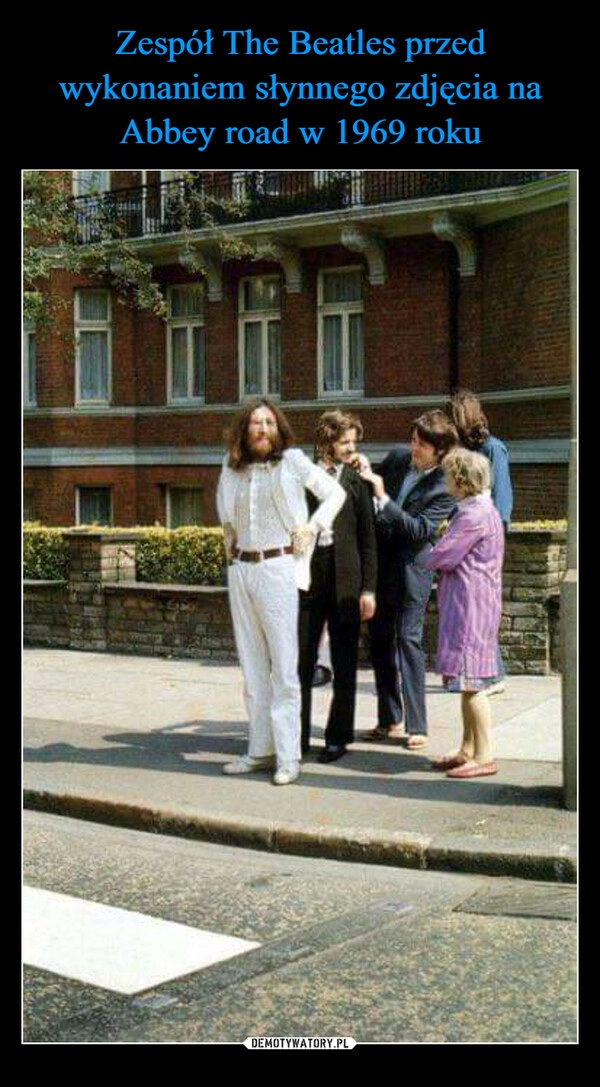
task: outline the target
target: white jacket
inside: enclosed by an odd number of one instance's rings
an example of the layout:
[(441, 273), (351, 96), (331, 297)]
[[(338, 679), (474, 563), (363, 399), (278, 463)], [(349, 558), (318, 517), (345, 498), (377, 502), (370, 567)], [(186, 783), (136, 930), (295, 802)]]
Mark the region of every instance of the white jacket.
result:
[[(280, 461), (269, 462), (271, 491), (274, 502), (283, 523), (289, 532), (308, 523), (316, 529), (311, 545), (305, 552), (294, 556), (296, 565), (296, 580), (299, 588), (308, 589), (310, 585), (310, 564), (317, 533), (323, 529), (330, 529), (346, 498), (346, 492), (336, 480), (308, 458), (299, 448), (285, 450)], [(235, 516), (237, 493), (245, 472), (228, 467), (225, 460), (217, 488), (217, 508), (220, 521), (235, 527)], [(309, 489), (321, 502), (309, 519), (305, 488)]]

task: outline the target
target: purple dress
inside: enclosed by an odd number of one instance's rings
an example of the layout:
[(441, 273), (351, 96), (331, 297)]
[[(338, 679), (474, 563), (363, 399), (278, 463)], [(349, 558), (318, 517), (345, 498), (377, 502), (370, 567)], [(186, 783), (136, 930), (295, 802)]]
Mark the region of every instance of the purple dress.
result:
[(489, 495), (477, 495), (461, 500), (444, 536), (421, 561), (427, 568), (439, 571), (438, 595), (439, 625), (436, 670), (445, 677), (453, 677), (446, 685), (454, 690), (475, 690), (484, 686), (479, 680), (497, 675), (497, 642), (502, 606), (502, 565), (504, 549), (504, 529), (499, 515)]

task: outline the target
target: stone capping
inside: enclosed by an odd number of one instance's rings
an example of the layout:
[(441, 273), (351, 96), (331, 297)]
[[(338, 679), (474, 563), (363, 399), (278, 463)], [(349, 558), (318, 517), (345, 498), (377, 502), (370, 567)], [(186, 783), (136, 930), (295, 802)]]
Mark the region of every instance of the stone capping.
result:
[(104, 541), (110, 543), (116, 543), (124, 541), (130, 542), (139, 540), (143, 538), (143, 533), (136, 529), (128, 530), (109, 531), (102, 529), (89, 529), (81, 527), (65, 529), (63, 533), (64, 538), (69, 539), (89, 539), (93, 541)]
[(225, 586), (209, 585), (193, 585), (182, 583), (153, 583), (137, 581), (131, 582), (107, 582), (103, 584), (103, 590), (113, 593), (119, 592), (144, 591), (152, 592), (156, 594), (171, 594), (190, 595), (199, 594), (203, 595), (218, 594), (227, 594), (229, 589)]
[(23, 579), (23, 588), (28, 589), (39, 587), (44, 588), (65, 586), (69, 583), (67, 579), (44, 580), (40, 579)]

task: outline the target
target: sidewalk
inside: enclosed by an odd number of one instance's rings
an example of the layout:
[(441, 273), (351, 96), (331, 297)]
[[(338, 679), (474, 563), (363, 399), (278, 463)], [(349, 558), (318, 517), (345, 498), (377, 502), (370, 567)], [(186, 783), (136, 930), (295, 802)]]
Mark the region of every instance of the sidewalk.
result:
[(360, 742), (360, 733), (376, 722), (371, 670), (360, 670), (357, 716), (357, 741), (345, 758), (328, 766), (317, 763), (331, 686), (314, 690), (314, 754), (304, 761), (299, 783), (277, 789), (267, 773), (233, 778), (222, 775), (222, 764), (247, 749), (240, 668), (207, 662), (30, 648), (24, 651), (24, 794), (27, 807), (159, 832), (248, 847), (366, 862), (570, 882), (575, 881), (577, 813), (562, 810), (561, 725), (560, 678), (511, 675), (504, 695), (493, 697), (494, 739), (499, 765), (498, 776), (461, 782), (430, 771), (429, 758), (451, 749), (459, 737), (459, 698), (443, 693), (438, 676), (428, 675), (430, 742), (426, 755), (393, 744), (377, 745)]

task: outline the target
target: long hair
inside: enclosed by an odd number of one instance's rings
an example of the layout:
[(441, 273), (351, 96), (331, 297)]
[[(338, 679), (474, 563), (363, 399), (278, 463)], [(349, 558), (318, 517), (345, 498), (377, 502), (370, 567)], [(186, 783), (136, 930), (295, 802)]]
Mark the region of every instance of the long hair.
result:
[(457, 428), (461, 442), (466, 448), (476, 451), (481, 447), (490, 435), (488, 421), (476, 396), (468, 390), (458, 390), (447, 404), (445, 409)]
[(292, 429), (286, 417), (280, 408), (267, 398), (258, 398), (245, 405), (235, 418), (225, 435), (229, 445), (228, 466), (234, 469), (240, 469), (252, 462), (252, 457), (247, 440), (250, 419), (256, 408), (265, 407), (275, 416), (278, 432), (271, 459), (280, 459), (284, 451), (292, 446), (295, 441)]
[(350, 429), (355, 429), (359, 442), (363, 437), (363, 427), (359, 417), (350, 412), (337, 409), (325, 412), (320, 417), (315, 432), (315, 459), (322, 459), (326, 457), (331, 457), (334, 443), (341, 440), (343, 434)]
[(417, 432), (421, 439), (434, 447), (439, 464), (451, 448), (458, 444), (459, 436), (455, 425), (444, 411), (436, 409), (425, 413), (414, 420), (411, 433)]

